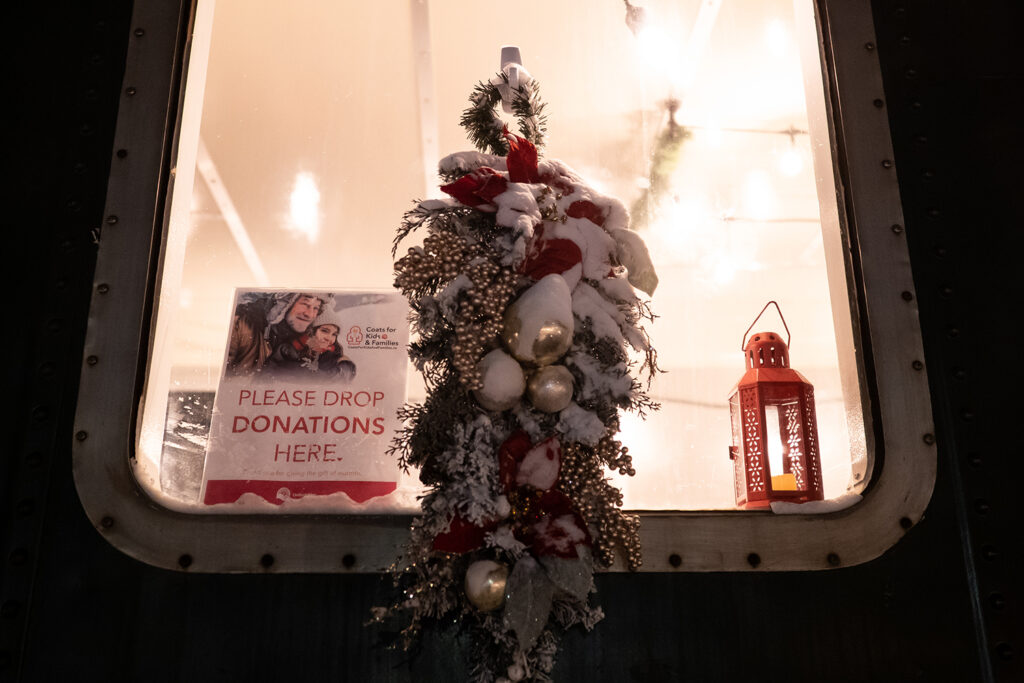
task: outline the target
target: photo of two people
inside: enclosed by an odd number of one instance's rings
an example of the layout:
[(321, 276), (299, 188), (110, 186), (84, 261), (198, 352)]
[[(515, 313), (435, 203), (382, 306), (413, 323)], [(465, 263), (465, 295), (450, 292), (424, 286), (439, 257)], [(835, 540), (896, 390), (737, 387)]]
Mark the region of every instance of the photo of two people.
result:
[(356, 363), (347, 356), (339, 338), (344, 327), (341, 311), (353, 304), (332, 293), (309, 291), (243, 292), (239, 292), (232, 320), (225, 369), (225, 377), (241, 377), (291, 380), (304, 382), (313, 381), (350, 383), (356, 375)]

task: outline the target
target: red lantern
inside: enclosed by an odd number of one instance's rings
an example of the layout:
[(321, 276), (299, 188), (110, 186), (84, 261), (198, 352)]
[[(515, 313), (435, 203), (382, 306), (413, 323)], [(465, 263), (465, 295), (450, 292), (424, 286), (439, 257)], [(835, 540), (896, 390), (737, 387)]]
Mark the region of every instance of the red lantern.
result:
[[(823, 499), (818, 438), (812, 385), (799, 373), (790, 367), (789, 350), (790, 334), (777, 303), (771, 300), (763, 309), (744, 335), (742, 348), (746, 358), (747, 371), (731, 392), (729, 400), (733, 441), (728, 453), (734, 462), (735, 495), (737, 506), (747, 509), (768, 508), (772, 501), (805, 502)], [(770, 305), (775, 305), (788, 335), (785, 343), (775, 332), (756, 332), (747, 343), (747, 335)]]

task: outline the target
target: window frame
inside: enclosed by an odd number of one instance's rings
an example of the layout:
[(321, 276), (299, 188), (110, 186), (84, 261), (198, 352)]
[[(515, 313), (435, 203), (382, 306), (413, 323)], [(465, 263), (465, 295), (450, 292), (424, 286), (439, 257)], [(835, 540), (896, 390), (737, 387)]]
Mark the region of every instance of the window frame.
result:
[[(73, 450), (74, 479), (86, 513), (97, 530), (121, 551), (153, 566), (203, 572), (379, 572), (392, 563), (407, 539), (411, 515), (235, 515), (185, 514), (161, 506), (147, 495), (132, 473), (140, 397), (152, 344), (151, 331), (170, 196), (175, 180), (176, 137), (183, 116), (184, 80), (198, 6), (188, 0), (163, 0), (136, 4), (131, 37), (116, 133), (103, 230), (99, 248), (84, 356), (100, 360), (83, 364)], [(870, 561), (895, 544), (921, 517), (931, 497), (936, 473), (935, 439), (917, 308), (887, 119), (880, 72), (869, 0), (814, 0), (823, 73), (842, 243), (860, 375), (871, 479), (858, 505), (830, 513), (781, 515), (736, 511), (642, 512), (643, 571), (746, 571), (827, 569)]]

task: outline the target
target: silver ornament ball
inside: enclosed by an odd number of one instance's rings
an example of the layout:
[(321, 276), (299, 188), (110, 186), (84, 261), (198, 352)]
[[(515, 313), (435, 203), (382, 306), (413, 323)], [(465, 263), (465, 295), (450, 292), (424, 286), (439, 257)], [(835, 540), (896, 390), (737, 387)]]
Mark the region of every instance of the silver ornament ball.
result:
[(552, 413), (558, 412), (568, 407), (573, 398), (574, 382), (572, 374), (566, 367), (559, 365), (549, 365), (539, 369), (532, 374), (527, 384), (527, 396), (535, 408), (543, 412)]

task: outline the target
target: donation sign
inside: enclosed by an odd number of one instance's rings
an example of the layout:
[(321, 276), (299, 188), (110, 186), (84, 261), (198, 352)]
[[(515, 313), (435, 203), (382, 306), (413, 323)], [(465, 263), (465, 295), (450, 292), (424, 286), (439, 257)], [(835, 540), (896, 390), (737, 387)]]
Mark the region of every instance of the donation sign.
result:
[(386, 451), (399, 424), (396, 413), (406, 396), (408, 328), (406, 300), (398, 293), (280, 289), (236, 289), (225, 361), (215, 401), (203, 479), (202, 500), (207, 505), (259, 503), (325, 502), (324, 508), (351, 506), (392, 493), (396, 488), (400, 470)]

